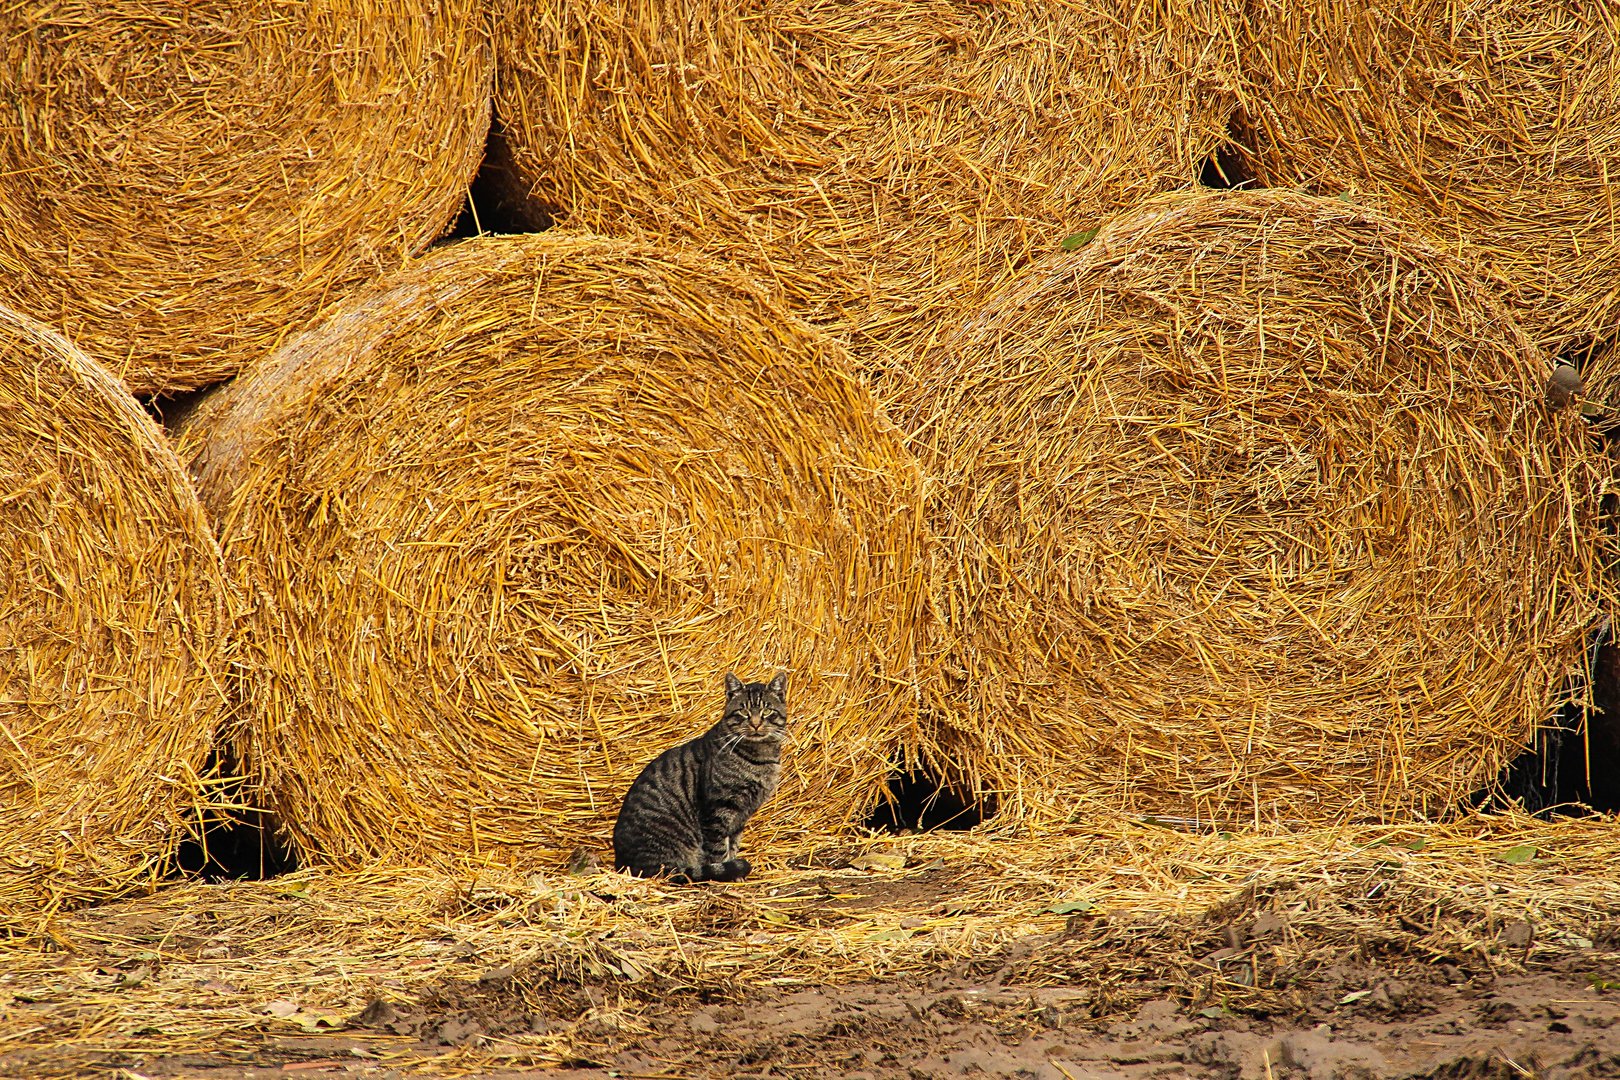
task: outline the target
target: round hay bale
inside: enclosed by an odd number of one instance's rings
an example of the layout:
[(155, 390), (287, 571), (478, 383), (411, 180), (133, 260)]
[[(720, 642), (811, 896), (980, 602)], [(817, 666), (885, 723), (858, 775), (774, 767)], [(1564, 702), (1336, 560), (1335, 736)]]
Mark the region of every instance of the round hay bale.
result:
[(1620, 243), (1615, 190), (1620, 183), (1620, 20), (1602, 4), (1502, 0), (1459, 5), (1407, 0), (1348, 5), (1337, 0), (1248, 0), (1223, 10), (1242, 72), (1237, 93), (1254, 133), (1253, 167), (1260, 185), (1275, 187), (1298, 185), (1317, 195), (1346, 194), (1414, 222), (1449, 248), (1466, 245), (1512, 283), (1506, 297), (1525, 330), (1550, 353), (1580, 353), (1620, 330)]
[(556, 232), (463, 242), (434, 252), (389, 276), (201, 407), (185, 432), (200, 490), (217, 515), (228, 566), (256, 602), (241, 626), (247, 759), (268, 804), (301, 852), (344, 863), (488, 856), (527, 862), (579, 843), (603, 846), (628, 784), (655, 754), (718, 720), (726, 670), (749, 679), (788, 669), (791, 740), (783, 783), (749, 841), (843, 823), (877, 799), (895, 751), (915, 742), (914, 627), (925, 595), (917, 467), (835, 343), (787, 315), (745, 281), (705, 261), (639, 244)]
[(929, 704), (945, 758), (1009, 809), (1070, 811), (1076, 799), (1100, 799), (1134, 810), (1252, 821), (1335, 820), (1440, 811), (1489, 781), (1556, 707), (1599, 599), (1613, 595), (1600, 572), (1596, 462), (1575, 410), (1545, 410), (1546, 360), (1492, 298), (1496, 287), (1405, 227), (1340, 202), (1284, 192), (1165, 196), (1108, 224), (1088, 246), (1050, 258), (1007, 286), (933, 357), (910, 401), (914, 448), (940, 485), (936, 506), (941, 624), (923, 654), (946, 671)]
[(13, 5), (0, 20), (0, 95), (10, 114), (0, 129), (0, 300), (62, 331), (141, 393), (192, 389), (220, 380), (266, 352), (343, 290), (422, 249), (453, 221), (482, 154), (489, 117), (493, 56), (480, 4), (390, 0), (381, 3), (206, 0), (178, 7), (158, 0), (70, 1), (45, 5)]
[(991, 5), (953, 0), (899, 0), (859, 5), (806, 0), (663, 0), (541, 8), (514, 0), (497, 2), (497, 115), (508, 153), (501, 172), (511, 201), (576, 227), (615, 234), (631, 228), (688, 243), (747, 267), (806, 317), (842, 336), (868, 372), (904, 373), (914, 347), (975, 291), (1111, 211), (1155, 193), (1197, 182), (1201, 161), (1225, 139), (1228, 105), (1200, 81), (1216, 50), (1185, 29), (1197, 5), (1090, 0), (1054, 4), (1025, 0)]
[(157, 429), (113, 377), (52, 331), (0, 307), (0, 598), (0, 876), (0, 930), (31, 926), (65, 906), (116, 894), (155, 880), (204, 800), (200, 774), (227, 703), (222, 685), (226, 619), (219, 553), (182, 464)]

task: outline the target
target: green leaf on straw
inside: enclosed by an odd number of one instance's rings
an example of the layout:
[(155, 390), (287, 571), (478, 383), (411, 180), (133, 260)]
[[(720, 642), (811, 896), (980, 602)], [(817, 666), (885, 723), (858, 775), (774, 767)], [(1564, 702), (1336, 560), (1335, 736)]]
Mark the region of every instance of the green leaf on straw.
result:
[(1090, 242), (1100, 231), (1100, 227), (1094, 227), (1090, 229), (1072, 234), (1064, 239), (1061, 243), (1061, 248), (1066, 251), (1073, 251)]
[(1087, 912), (1093, 909), (1094, 904), (1086, 900), (1076, 900), (1078, 901), (1063, 902), (1052, 905), (1045, 910), (1051, 913), (1062, 915)]

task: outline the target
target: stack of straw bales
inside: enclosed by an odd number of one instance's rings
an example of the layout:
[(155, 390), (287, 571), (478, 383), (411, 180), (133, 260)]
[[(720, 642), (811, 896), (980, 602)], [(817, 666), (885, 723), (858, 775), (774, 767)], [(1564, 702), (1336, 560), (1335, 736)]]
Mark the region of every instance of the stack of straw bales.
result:
[(1554, 709), (1598, 601), (1614, 599), (1602, 575), (1594, 506), (1601, 479), (1575, 409), (1549, 415), (1540, 401), (1548, 363), (1491, 296), (1493, 286), (1405, 227), (1337, 200), (1271, 192), (1166, 196), (1112, 222), (1087, 246), (1036, 265), (965, 322), (920, 375), (907, 420), (926, 468), (937, 474), (941, 626), (928, 652), (945, 670), (930, 699), (942, 744), (972, 784), (1002, 792), (1005, 806), (1063, 813), (1088, 796), (1131, 808), (1232, 820), (1334, 820), (1439, 811), (1488, 781)]
[(153, 0), (71, 1), (46, 5), (10, 5), (0, 16), (0, 96), (8, 113), (0, 128), (0, 301), (58, 328), (140, 393), (191, 389), (218, 381), (269, 350), (330, 299), (439, 237), (456, 214), (482, 151), (489, 114), (493, 58), (479, 4), (467, 0), (294, 3), (266, 0), (173, 4)]
[(1500, 0), (1465, 5), (1435, 0), (1382, 0), (1373, 4), (1336, 0), (1243, 0), (1219, 5), (1242, 74), (1237, 92), (1256, 139), (1252, 164), (1262, 187), (1298, 185), (1315, 194), (1351, 193), (1412, 221), (1450, 248), (1466, 245), (1508, 279), (1510, 304), (1532, 338), (1551, 352), (1579, 353), (1620, 331), (1620, 238), (1615, 192), (1620, 183), (1620, 13), (1610, 4)]
[[(750, 835), (756, 843), (845, 826), (878, 799), (895, 760), (928, 764), (1030, 822), (1096, 805), (1270, 823), (1438, 812), (1487, 782), (1558, 704), (1595, 611), (1610, 600), (1593, 510), (1603, 480), (1575, 413), (1542, 408), (1548, 347), (1567, 351), (1615, 331), (1620, 255), (1608, 170), (1620, 142), (1620, 34), (1614, 16), (1573, 5), (1254, 2), (669, 0), (493, 5), (497, 44), (475, 3), (64, 3), (0, 14), (0, 93), (18, 120), (0, 127), (0, 301), (67, 331), (138, 393), (175, 393), (250, 371), (185, 421), (186, 452), (243, 598), (228, 651), (222, 569), (178, 462), (110, 375), (27, 318), (0, 316), (5, 611), (0, 640), (0, 900), (37, 911), (149, 881), (207, 792), (198, 774), (222, 715), (221, 656), (232, 653), (243, 715), (231, 736), (260, 798), (301, 853), (342, 863), (542, 854), (600, 841), (626, 787), (649, 757), (715, 720), (726, 670), (751, 678), (788, 668), (795, 739), (787, 781)], [(500, 194), (537, 222), (562, 217), (571, 231), (464, 243), (418, 258), (458, 208), (483, 142), (499, 68)], [(1246, 123), (1257, 181), (1332, 193), (1174, 194)], [(897, 402), (933, 487), (872, 394)]]
[(580, 840), (597, 846), (629, 782), (651, 756), (718, 719), (725, 671), (756, 678), (786, 667), (793, 738), (788, 776), (751, 836), (838, 826), (875, 800), (892, 754), (915, 742), (914, 640), (924, 588), (919, 473), (837, 344), (787, 315), (747, 282), (693, 256), (556, 231), (530, 237), (472, 240), (437, 251), (382, 280), (197, 411), (183, 433), (200, 489), (218, 521), (229, 568), (252, 601), (237, 633), (244, 660), (245, 748), (263, 796), (298, 849), (342, 863), (468, 855), (548, 857)]
[(914, 348), (972, 294), (1054, 242), (1147, 195), (1196, 182), (1200, 162), (1226, 138), (1228, 103), (1209, 89), (1207, 64), (1219, 51), (1186, 31), (1199, 6), (1177, 0), (1018, 0), (990, 5), (939, 0), (886, 0), (857, 4), (796, 0), (620, 0), (547, 6), (504, 0), (497, 5), (499, 77), (496, 110), (511, 155), (503, 171), (512, 199), (577, 227), (613, 234), (632, 228), (687, 243), (748, 268), (802, 314), (844, 336), (866, 371), (904, 373)]
[(0, 928), (13, 928), (70, 904), (117, 893), (154, 879), (203, 799), (205, 783), (199, 775), (224, 712), (224, 595), (217, 548), (183, 467), (153, 424), (111, 376), (52, 331), (0, 307), (0, 601)]

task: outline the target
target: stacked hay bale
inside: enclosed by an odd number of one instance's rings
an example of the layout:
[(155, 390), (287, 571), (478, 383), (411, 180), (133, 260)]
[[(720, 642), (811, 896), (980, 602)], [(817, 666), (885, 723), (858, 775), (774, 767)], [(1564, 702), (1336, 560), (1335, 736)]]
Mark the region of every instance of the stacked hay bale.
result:
[(913, 349), (984, 285), (1102, 215), (1153, 193), (1196, 182), (1200, 162), (1226, 138), (1227, 105), (1205, 83), (1213, 50), (1185, 29), (1200, 7), (1175, 0), (973, 3), (954, 0), (898, 0), (856, 5), (803, 0), (643, 0), (546, 7), (506, 0), (497, 4), (499, 78), (496, 111), (509, 151), (501, 170), (510, 198), (541, 218), (610, 234), (634, 228), (695, 246), (748, 268), (808, 318), (843, 335), (867, 372), (904, 373)]
[(428, 245), (454, 218), (481, 155), (488, 121), (493, 58), (479, 4), (386, 0), (380, 3), (205, 2), (176, 6), (156, 0), (14, 6), (0, 17), (0, 95), (10, 114), (0, 129), (0, 301), (58, 328), (140, 393), (192, 389), (220, 380), (270, 349), (339, 292)]
[(240, 626), (247, 753), (263, 797), (299, 850), (341, 863), (485, 856), (539, 860), (579, 842), (600, 846), (628, 783), (652, 755), (718, 720), (725, 671), (756, 678), (787, 668), (792, 739), (786, 778), (750, 838), (840, 825), (875, 799), (896, 749), (915, 743), (914, 637), (925, 592), (919, 474), (895, 431), (853, 375), (848, 355), (718, 266), (653, 246), (552, 232), (530, 237), (471, 240), (439, 250), (387, 277), (197, 411), (184, 432), (199, 487), (218, 521), (228, 565), (253, 601)]
[(1014, 811), (1066, 813), (1089, 798), (1137, 810), (1246, 821), (1337, 820), (1442, 810), (1487, 782), (1554, 709), (1595, 607), (1614, 592), (1602, 576), (1594, 506), (1601, 479), (1575, 409), (1549, 414), (1541, 403), (1548, 363), (1492, 297), (1495, 286), (1404, 226), (1336, 200), (1271, 192), (1166, 196), (1112, 222), (1086, 247), (1039, 263), (963, 324), (921, 374), (906, 419), (925, 467), (938, 476), (940, 626), (927, 652), (946, 672), (930, 703), (945, 756)]
[(1220, 8), (1242, 72), (1237, 95), (1253, 129), (1252, 166), (1262, 187), (1300, 186), (1317, 195), (1349, 194), (1410, 220), (1451, 249), (1464, 244), (1508, 279), (1508, 302), (1533, 339), (1549, 351), (1577, 356), (1620, 331), (1620, 237), (1614, 190), (1620, 182), (1620, 23), (1611, 5), (1500, 0), (1463, 6), (1431, 0), (1383, 0), (1371, 5), (1340, 0), (1250, 0)]
[(201, 772), (225, 708), (223, 584), (219, 555), (185, 471), (155, 426), (110, 375), (52, 331), (0, 307), (0, 548), (0, 838), (0, 931), (36, 925), (61, 907), (122, 892), (154, 880), (204, 800)]

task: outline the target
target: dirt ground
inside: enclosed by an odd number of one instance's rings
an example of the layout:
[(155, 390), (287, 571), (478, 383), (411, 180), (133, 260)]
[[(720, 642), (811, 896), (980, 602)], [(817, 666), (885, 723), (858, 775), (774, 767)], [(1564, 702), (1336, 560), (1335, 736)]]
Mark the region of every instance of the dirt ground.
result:
[[(590, 988), (552, 1013), (516, 1013), (504, 1008), (498, 990), (477, 1001), (425, 1003), (419, 1010), (381, 1006), (356, 1019), (354, 1029), (317, 1037), (269, 1039), (252, 1059), (193, 1057), (132, 1062), (116, 1074), (131, 1077), (212, 1077), (231, 1080), (298, 1074), (385, 1077), (400, 1075), (377, 1059), (410, 1044), (419, 1053), (474, 1042), (496, 1043), (510, 1033), (539, 1031), (595, 1014), (601, 1051), (558, 1069), (490, 1071), (481, 1075), (579, 1080), (612, 1077), (1012, 1077), (1044, 1080), (1198, 1078), (1349, 1080), (1374, 1077), (1495, 1078), (1543, 1077), (1553, 1080), (1620, 1076), (1620, 994), (1572, 971), (1544, 970), (1484, 982), (1437, 969), (1418, 979), (1385, 978), (1376, 968), (1341, 972), (1342, 980), (1318, 986), (1318, 1002), (1298, 1017), (1260, 1018), (1225, 1015), (1218, 1008), (1190, 1012), (1170, 998), (1149, 1001), (1128, 1018), (1102, 1022), (1091, 1019), (1086, 988), (987, 987), (944, 976), (925, 987), (870, 984), (756, 996), (719, 1005), (687, 999), (618, 1016), (611, 999)], [(1371, 990), (1340, 992), (1352, 982), (1370, 984)]]
[(740, 886), (666, 886), (604, 874), (472, 886), (456, 878), (310, 874), (260, 883), (185, 886), (72, 914), (45, 937), (0, 948), (0, 1078), (241, 1079), (279, 1076), (554, 1078), (781, 1077), (1304, 1080), (1620, 1077), (1620, 912), (1609, 864), (1535, 857), (1517, 836), (1489, 838), (1475, 876), (1461, 853), (1426, 845), (1355, 848), (1339, 862), (1316, 858), (1176, 914), (1135, 904), (1093, 905), (1024, 864), (997, 865), (979, 852), (921, 838), (903, 870), (847, 851)]

